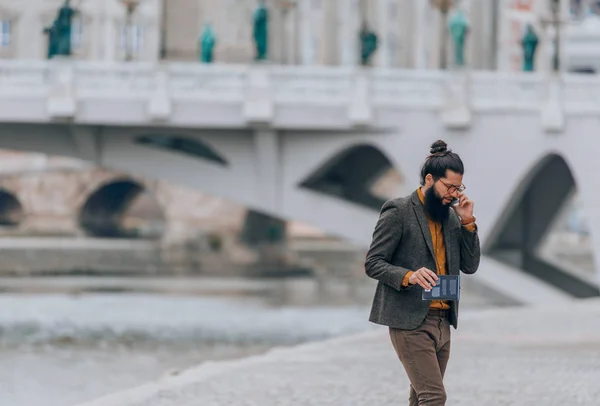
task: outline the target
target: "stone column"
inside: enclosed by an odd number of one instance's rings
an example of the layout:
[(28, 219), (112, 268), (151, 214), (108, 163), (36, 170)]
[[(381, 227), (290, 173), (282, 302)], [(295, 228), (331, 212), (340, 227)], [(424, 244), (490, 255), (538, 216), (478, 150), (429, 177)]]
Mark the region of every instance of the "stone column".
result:
[(138, 13), (138, 25), (142, 31), (142, 42), (139, 56), (139, 60), (144, 61), (156, 62), (158, 60), (160, 52), (160, 8), (157, 1), (155, 4), (146, 4), (146, 7), (140, 6)]
[(325, 65), (338, 65), (337, 45), (335, 40), (337, 31), (336, 26), (338, 20), (337, 5), (335, 1), (325, 0), (323, 4), (323, 11), (320, 17), (318, 31), (321, 32), (319, 44), (319, 63)]
[(101, 60), (102, 42), (103, 39), (102, 34), (102, 22), (103, 10), (95, 8), (90, 11), (92, 18), (82, 20), (84, 25), (83, 30), (83, 38), (82, 47), (88, 47), (87, 54), (88, 58), (94, 60)]
[(286, 225), (283, 219), (274, 218), (265, 213), (280, 212), (283, 204), (283, 197), (280, 135), (275, 129), (266, 126), (256, 127), (254, 134), (255, 173), (257, 197), (255, 201), (260, 201), (264, 206), (261, 214), (250, 210), (242, 232), (242, 240), (251, 245), (255, 245), (261, 262), (265, 264), (285, 264), (286, 244)]
[(469, 40), (471, 43), (469, 58), (469, 65), (475, 69), (495, 69), (496, 52), (498, 44), (498, 30), (499, 20), (497, 7), (500, 1), (496, 0), (484, 2), (471, 2), (470, 23), (472, 27)]
[(295, 64), (297, 60), (298, 49), (297, 44), (297, 33), (298, 29), (297, 25), (298, 19), (298, 5), (284, 10), (282, 8), (281, 17), (280, 37), (281, 58), (280, 62), (284, 64)]
[(560, 20), (565, 23), (562, 23), (560, 28), (561, 32), (560, 41), (560, 58), (561, 64), (560, 66), (561, 72), (566, 72), (567, 64), (565, 63), (567, 55), (565, 51), (568, 44), (567, 45), (566, 31), (567, 25), (566, 21), (568, 21), (570, 13), (570, 0), (561, 0), (560, 11)]
[(402, 6), (397, 0), (377, 0), (377, 14), (376, 18), (377, 24), (373, 26), (379, 38), (379, 45), (375, 60), (375, 65), (380, 67), (389, 68), (398, 66), (400, 58), (401, 48), (400, 32), (401, 26), (401, 19), (400, 10)]
[(268, 48), (268, 58), (272, 63), (281, 64), (283, 63), (286, 50), (285, 29), (284, 12), (281, 6), (275, 2), (266, 4), (269, 12), (269, 21), (268, 25), (269, 29)]
[(311, 15), (310, 4), (309, 0), (299, 1), (300, 28), (299, 26), (300, 36), (300, 63), (303, 65), (313, 64), (315, 58), (315, 54), (313, 38), (313, 34), (311, 31), (311, 22), (310, 17)]
[[(512, 37), (511, 32), (514, 16), (513, 17), (514, 12), (504, 1), (499, 11), (499, 36), (496, 59), (497, 61), (497, 69), (503, 71), (507, 71), (511, 70), (510, 56), (510, 52)], [(540, 31), (539, 37), (542, 38)], [(542, 47), (538, 47), (538, 49)]]
[(297, 5), (288, 17), (289, 21), (289, 28), (288, 43), (290, 47), (288, 63), (296, 65), (300, 63), (300, 12)]
[(351, 66), (359, 65), (359, 42), (358, 38), (360, 27), (360, 15), (359, 0), (337, 0), (339, 20), (337, 40), (340, 59), (340, 65)]
[(10, 56), (16, 58), (22, 58), (27, 59), (32, 58), (37, 59), (41, 57), (45, 58), (47, 54), (47, 36), (43, 35), (44, 21), (41, 15), (33, 12), (30, 5), (25, 2), (16, 2), (20, 10), (17, 12), (11, 8), (6, 7), (4, 11), (6, 11), (5, 17), (11, 18), (12, 27), (11, 39), (12, 43)]
[(279, 135), (276, 130), (268, 127), (256, 128), (254, 136), (256, 172), (256, 189), (258, 193), (257, 200), (261, 201), (268, 207), (268, 211), (276, 211), (281, 204), (280, 171), (281, 173), (280, 156)]
[[(407, 66), (412, 66), (416, 69), (427, 69), (427, 33), (429, 32), (426, 19), (429, 5), (426, 1), (420, 0), (413, 0), (412, 2), (414, 13), (414, 21), (412, 25), (414, 28), (413, 36), (405, 38), (412, 40), (413, 44), (412, 43), (413, 49), (412, 62)], [(409, 31), (405, 31), (405, 35), (411, 32)]]
[(301, 41), (301, 63), (305, 65), (311, 65), (319, 63), (320, 49), (322, 45), (319, 40), (323, 31), (322, 28), (324, 24), (325, 10), (325, 0), (305, 0), (299, 2)]
[(103, 2), (104, 10), (103, 8), (102, 29), (102, 36), (104, 43), (102, 59), (106, 61), (112, 61), (116, 60), (117, 51), (120, 47), (120, 32), (118, 32), (118, 20), (115, 11), (115, 5), (111, 4), (112, 3), (107, 1)]
[[(481, 37), (481, 24), (482, 26), (481, 16), (478, 12), (482, 3), (481, 1), (463, 0), (459, 6), (455, 7), (454, 12), (461, 10), (464, 14), (466, 16), (469, 28), (469, 32), (464, 45), (465, 66), (462, 68), (474, 68), (477, 64), (484, 56), (484, 52), (480, 45), (481, 41), (486, 40)], [(455, 48), (454, 43), (451, 39), (450, 42), (451, 46), (448, 48), (450, 55), (449, 61), (451, 62), (450, 66), (454, 66), (454, 58)], [(450, 39), (452, 34), (448, 33)]]
[(161, 48), (162, 9), (160, 0), (155, 0), (150, 3), (146, 3), (146, 7), (142, 6), (140, 10), (143, 17), (142, 23), (144, 28), (144, 47), (142, 51), (141, 59), (145, 61), (157, 62), (159, 60)]
[(447, 65), (449, 65), (450, 55), (450, 47), (447, 28), (447, 21), (443, 21), (443, 14), (438, 10), (432, 10), (433, 14), (429, 20), (428, 26), (431, 27), (431, 33), (428, 52), (430, 60), (430, 68), (440, 69), (442, 61), (441, 60), (441, 49), (443, 45), (442, 40), (446, 41), (446, 54), (445, 54)]

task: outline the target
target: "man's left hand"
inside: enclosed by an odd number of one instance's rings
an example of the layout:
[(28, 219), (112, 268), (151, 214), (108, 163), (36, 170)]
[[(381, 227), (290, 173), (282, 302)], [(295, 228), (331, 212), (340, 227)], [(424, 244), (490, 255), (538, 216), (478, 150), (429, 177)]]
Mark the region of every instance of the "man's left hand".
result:
[(464, 193), (458, 193), (459, 204), (452, 206), (455, 211), (461, 218), (464, 222), (468, 222), (475, 217), (473, 217), (474, 203), (470, 200), (468, 198)]

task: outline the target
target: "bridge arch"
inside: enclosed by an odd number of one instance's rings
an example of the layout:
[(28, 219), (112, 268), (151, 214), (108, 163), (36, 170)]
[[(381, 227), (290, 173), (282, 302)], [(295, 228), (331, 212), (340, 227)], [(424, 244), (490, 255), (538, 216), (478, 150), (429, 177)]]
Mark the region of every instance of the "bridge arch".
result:
[(520, 269), (553, 285), (557, 288), (575, 297), (581, 298), (599, 296), (600, 292), (593, 276), (585, 277), (570, 270), (568, 265), (558, 263), (543, 257), (541, 249), (553, 227), (557, 225), (569, 203), (577, 192), (577, 183), (573, 173), (564, 157), (556, 152), (551, 152), (537, 161), (525, 175), (512, 195), (512, 199), (499, 217), (494, 227), (495, 233), (488, 238), (483, 252), (497, 259)]
[(15, 194), (5, 189), (0, 189), (0, 227), (10, 228), (19, 227), (25, 216), (25, 212), (23, 206)]
[(225, 157), (207, 142), (196, 137), (191, 137), (180, 134), (163, 134), (149, 133), (135, 137), (135, 143), (158, 149), (170, 151), (176, 153), (187, 155), (195, 158), (199, 158), (221, 166), (229, 166), (229, 163)]
[(379, 210), (386, 200), (403, 194), (404, 184), (404, 178), (394, 164), (392, 159), (377, 146), (369, 143), (358, 143), (346, 147), (322, 163), (309, 175), (300, 182), (300, 186), (321, 193), (351, 202), (373, 210)]
[(86, 199), (79, 212), (79, 225), (88, 236), (107, 238), (129, 238), (160, 239), (164, 233), (166, 222), (164, 210), (151, 192), (140, 181), (124, 178), (110, 180), (98, 186)]

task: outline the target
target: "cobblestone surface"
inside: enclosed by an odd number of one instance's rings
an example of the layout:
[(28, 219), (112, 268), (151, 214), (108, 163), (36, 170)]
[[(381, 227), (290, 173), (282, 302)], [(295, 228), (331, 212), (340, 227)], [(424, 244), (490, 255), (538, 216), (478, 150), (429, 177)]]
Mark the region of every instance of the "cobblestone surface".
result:
[[(590, 300), (568, 306), (541, 309), (521, 308), (488, 310), (464, 315), (458, 331), (453, 331), (453, 347), (446, 380), (448, 405), (459, 406), (491, 405), (496, 406), (527, 406), (582, 405), (597, 406), (600, 402), (600, 300)], [(408, 380), (391, 346), (386, 328), (366, 333), (320, 343), (314, 343), (291, 349), (278, 349), (264, 355), (241, 360), (203, 365), (183, 373), (90, 403), (85, 406), (196, 406), (229, 405), (233, 406), (276, 405), (306, 406), (311, 405), (400, 405), (408, 403)]]

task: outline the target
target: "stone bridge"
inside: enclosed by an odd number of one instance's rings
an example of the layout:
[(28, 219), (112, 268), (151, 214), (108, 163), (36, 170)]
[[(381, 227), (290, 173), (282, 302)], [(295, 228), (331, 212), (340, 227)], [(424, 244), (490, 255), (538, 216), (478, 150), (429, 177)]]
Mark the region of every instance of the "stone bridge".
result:
[[(101, 238), (138, 238), (162, 241), (173, 244), (199, 237), (200, 232), (224, 231), (239, 232), (246, 215), (246, 210), (216, 197), (210, 197), (184, 187), (106, 169), (86, 166), (78, 168), (69, 168), (39, 172), (5, 174), (0, 177), (0, 223), (3, 227), (4, 234), (38, 236), (87, 236)], [(222, 212), (226, 206), (227, 214)]]
[(600, 133), (600, 77), (585, 75), (514, 74), (470, 71), (457, 72), (373, 70), (268, 66), (220, 66), (68, 63), (59, 61), (35, 64), (3, 63), (0, 69), (0, 147), (84, 159), (107, 168), (182, 185), (237, 202), (253, 210), (314, 225), (365, 247), (369, 242), (383, 196), (372, 195), (372, 183), (392, 167), (404, 178), (404, 193), (417, 187), (419, 169), (432, 141), (442, 138), (465, 159), (467, 171), (465, 178), (469, 196), (475, 200), (480, 233), (485, 251), (484, 266), (478, 278), (504, 292), (526, 301), (542, 289), (553, 299), (598, 296), (598, 271), (586, 274), (540, 259), (539, 248), (567, 199), (576, 188), (587, 214), (593, 255), (600, 253), (600, 217), (593, 209), (600, 195), (589, 179), (600, 172), (600, 161), (596, 158), (599, 141), (592, 135)]

